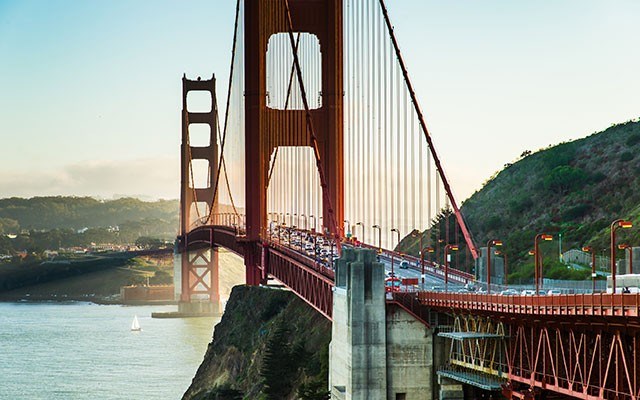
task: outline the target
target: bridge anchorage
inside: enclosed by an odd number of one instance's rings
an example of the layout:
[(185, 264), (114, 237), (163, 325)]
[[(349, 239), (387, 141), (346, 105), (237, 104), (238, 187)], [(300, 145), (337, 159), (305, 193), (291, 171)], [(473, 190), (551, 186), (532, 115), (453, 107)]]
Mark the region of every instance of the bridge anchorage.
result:
[[(496, 291), (507, 265), (490, 250), (500, 242), (495, 240), (479, 251), (456, 202), (416, 96), (384, 0), (238, 0), (224, 118), (218, 118), (214, 80), (183, 80), (183, 115), (179, 252), (180, 310), (186, 314), (216, 313), (218, 305), (216, 249), (222, 247), (244, 258), (247, 285), (266, 284), (270, 278), (279, 281), (333, 323), (330, 362), (330, 391), (333, 399), (443, 399), (499, 398), (528, 399), (558, 396), (587, 399), (640, 399), (639, 334), (640, 297), (636, 294), (506, 295)], [(189, 92), (210, 92), (211, 108), (199, 114), (187, 108)], [(396, 251), (403, 235), (419, 236), (420, 259)], [(190, 129), (196, 124), (208, 125), (206, 145), (193, 145)], [(420, 233), (429, 227), (441, 232), (436, 239)], [(487, 283), (488, 293), (467, 290)]]

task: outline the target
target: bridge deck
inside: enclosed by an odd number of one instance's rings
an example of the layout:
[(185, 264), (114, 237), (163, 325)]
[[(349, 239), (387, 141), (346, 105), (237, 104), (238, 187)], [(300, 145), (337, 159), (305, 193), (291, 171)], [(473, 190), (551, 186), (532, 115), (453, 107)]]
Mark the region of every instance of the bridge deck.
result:
[(605, 293), (593, 294), (575, 294), (544, 296), (511, 296), (480, 294), (468, 294), (433, 292), (419, 292), (418, 296), (420, 303), (425, 306), (434, 308), (496, 314), (554, 316), (560, 315), (565, 316), (589, 316), (636, 317), (640, 316), (640, 294), (609, 294)]

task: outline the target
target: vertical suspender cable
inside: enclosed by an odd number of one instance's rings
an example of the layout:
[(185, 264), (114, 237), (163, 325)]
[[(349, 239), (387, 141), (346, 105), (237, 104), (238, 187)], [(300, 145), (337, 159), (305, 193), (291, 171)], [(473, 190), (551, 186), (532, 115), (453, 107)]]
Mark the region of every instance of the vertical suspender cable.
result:
[(403, 217), (404, 223), (407, 228), (403, 231), (407, 233), (412, 226), (409, 226), (408, 210), (409, 206), (409, 189), (408, 184), (409, 168), (413, 169), (413, 165), (408, 165), (409, 152), (408, 145), (408, 137), (409, 133), (407, 120), (408, 118), (408, 108), (407, 97), (404, 93), (405, 89), (404, 86), (402, 91), (403, 105), (403, 132), (402, 136), (404, 144), (403, 166), (404, 174), (403, 190), (402, 190), (404, 199), (403, 212)]
[(439, 215), (441, 211), (440, 206), (440, 187), (439, 176), (436, 171), (435, 180), (436, 178), (435, 187), (435, 197), (436, 217)]
[[(366, 231), (370, 222), (374, 196), (371, 190), (373, 181), (372, 166), (372, 155), (373, 149), (372, 142), (373, 138), (372, 119), (373, 111), (371, 105), (372, 104), (371, 97), (371, 75), (372, 67), (371, 56), (373, 52), (370, 30), (371, 24), (371, 0), (366, 0), (366, 14), (364, 35), (366, 42), (366, 57), (365, 61), (366, 73), (365, 85), (366, 91), (366, 111), (365, 115), (366, 121), (365, 135), (366, 147), (366, 151), (365, 155), (366, 159), (365, 168), (363, 172), (366, 176), (365, 205), (365, 214), (362, 220), (364, 224), (363, 230)], [(370, 235), (365, 235), (365, 237), (370, 238)]]
[(393, 240), (389, 236), (389, 229), (395, 227), (395, 214), (397, 209), (395, 200), (397, 195), (393, 189), (394, 181), (397, 171), (392, 173), (395, 162), (395, 156), (397, 151), (394, 145), (394, 137), (395, 123), (394, 125), (395, 109), (394, 105), (395, 99), (395, 72), (392, 52), (390, 50), (389, 55), (389, 94), (388, 98), (389, 106), (389, 142), (390, 164), (388, 170), (391, 177), (389, 188), (391, 202), (390, 213), (390, 225), (385, 233), (388, 235), (388, 248), (393, 248)]
[(416, 145), (418, 152), (418, 195), (417, 199), (418, 207), (418, 222), (420, 231), (428, 227), (428, 222), (424, 222), (423, 206), (424, 208), (424, 193), (423, 170), (423, 158), (424, 154), (422, 141), (419, 140), (415, 130), (416, 128), (415, 117), (415, 113), (412, 113), (413, 118), (412, 121), (412, 125), (414, 130), (412, 135), (416, 136)]
[[(411, 212), (411, 224), (412, 228), (421, 227), (416, 225), (416, 203), (418, 203), (418, 208), (422, 205), (416, 200), (416, 186), (420, 187), (416, 180), (416, 175), (415, 158), (416, 152), (419, 152), (420, 146), (419, 148), (420, 143), (417, 140), (416, 133), (414, 129), (415, 125), (415, 113), (410, 112), (411, 119), (410, 124), (410, 132), (408, 133), (411, 141), (410, 149), (411, 155), (410, 165), (411, 165)], [(417, 223), (420, 224), (421, 220)]]
[[(295, 50), (295, 44), (293, 33), (293, 26), (288, 0), (283, 0), (285, 7), (287, 19), (287, 25), (291, 47), (295, 51), (293, 53), (300, 90), (306, 116), (307, 127), (310, 134), (312, 146), (313, 146), (316, 163), (320, 176), (321, 184), (323, 188), (327, 188), (327, 182), (320, 155), (318, 142), (314, 127), (312, 116), (310, 112), (300, 66), (297, 50)], [(324, 199), (328, 207), (327, 213), (329, 217), (329, 226), (335, 234), (335, 240), (338, 253), (341, 254), (342, 248), (341, 244), (343, 224), (338, 225), (334, 212), (331, 198), (326, 191), (323, 190)]]
[(478, 259), (478, 253), (470, 232), (468, 229), (453, 195), (450, 186), (442, 168), (441, 164), (431, 137), (429, 133), (413, 87), (409, 78), (408, 73), (399, 49), (398, 43), (395, 36), (384, 0), (379, 0), (387, 28), (389, 34), (408, 90), (423, 132), (427, 141), (435, 162), (437, 171), (441, 177), (446, 194), (450, 201), (466, 241), (472, 252), (474, 259)]
[(382, 172), (384, 168), (381, 164), (382, 158), (381, 154), (382, 152), (382, 112), (381, 108), (382, 100), (381, 82), (382, 56), (381, 41), (380, 16), (379, 12), (376, 12), (375, 27), (376, 34), (375, 47), (377, 51), (376, 70), (376, 77), (377, 83), (376, 94), (377, 104), (376, 102), (377, 112), (377, 157), (375, 162), (377, 173), (376, 182), (377, 184), (374, 196), (379, 199), (377, 213), (374, 217), (376, 219), (372, 222), (376, 224), (382, 224), (382, 210), (384, 206), (384, 199), (383, 194), (386, 188), (380, 184), (382, 181)]
[[(225, 117), (224, 128), (218, 166), (212, 199), (216, 198), (218, 191), (219, 181), (223, 159), (225, 146), (229, 112), (231, 93), (233, 81), (233, 74), (237, 40), (240, 3), (240, 0), (238, 0), (236, 4), (236, 13), (234, 25), (234, 36), (232, 46), (232, 52), (230, 72), (227, 93), (227, 100), (225, 112)], [(209, 214), (207, 220), (211, 220), (213, 211), (213, 207), (209, 210)], [(238, 215), (237, 211), (234, 206), (234, 214)]]
[[(389, 153), (390, 149), (390, 143), (388, 139), (390, 131), (388, 127), (389, 114), (388, 75), (388, 66), (389, 62), (387, 41), (383, 39), (383, 76), (382, 95), (384, 106), (383, 118), (384, 118), (383, 128), (384, 142), (384, 179), (385, 183), (384, 188), (384, 217), (380, 224), (382, 230), (384, 228), (384, 234), (386, 239), (389, 224), (391, 204), (390, 197), (392, 195), (392, 191), (387, 189), (390, 187), (390, 162), (389, 164), (390, 157)], [(385, 239), (385, 247), (389, 248), (387, 241)]]
[(402, 105), (401, 96), (401, 81), (400, 72), (396, 65), (395, 72), (396, 83), (395, 88), (396, 114), (396, 139), (397, 143), (396, 148), (396, 163), (397, 173), (396, 177), (397, 181), (397, 200), (398, 220), (396, 228), (403, 232), (402, 227), (404, 223), (402, 219), (402, 209), (401, 202), (403, 199), (403, 194), (401, 185), (402, 181), (401, 177), (402, 175), (401, 162), (404, 157), (401, 148), (402, 135), (401, 126), (402, 114), (401, 103)]
[(358, 32), (359, 50), (359, 54), (357, 63), (359, 67), (358, 76), (358, 99), (359, 107), (358, 118), (359, 122), (358, 127), (358, 136), (359, 140), (357, 154), (359, 162), (357, 169), (357, 173), (359, 181), (359, 191), (358, 196), (360, 206), (358, 212), (358, 221), (361, 221), (364, 213), (365, 203), (364, 186), (364, 172), (365, 174), (364, 159), (365, 154), (363, 150), (364, 144), (364, 92), (363, 88), (364, 74), (364, 34), (363, 36), (364, 23), (364, 0), (361, 0), (359, 6)]

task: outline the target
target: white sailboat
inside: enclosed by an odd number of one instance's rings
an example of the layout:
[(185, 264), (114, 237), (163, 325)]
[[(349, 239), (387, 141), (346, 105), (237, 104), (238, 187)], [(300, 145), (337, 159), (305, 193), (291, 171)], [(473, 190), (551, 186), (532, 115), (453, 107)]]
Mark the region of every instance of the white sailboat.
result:
[(142, 330), (139, 323), (137, 316), (138, 315), (135, 315), (131, 326), (131, 331), (140, 331)]

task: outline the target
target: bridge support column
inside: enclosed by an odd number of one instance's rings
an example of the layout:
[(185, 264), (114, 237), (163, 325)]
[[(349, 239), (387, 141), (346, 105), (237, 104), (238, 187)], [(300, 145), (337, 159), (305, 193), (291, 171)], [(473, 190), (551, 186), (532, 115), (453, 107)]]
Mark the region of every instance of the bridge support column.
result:
[(386, 305), (384, 281), (384, 265), (376, 261), (376, 254), (374, 250), (345, 249), (342, 258), (337, 261), (335, 288), (333, 299), (333, 323), (329, 357), (330, 370), (329, 382), (332, 399), (391, 399), (416, 400), (433, 398), (433, 335), (432, 330), (396, 305)]
[(376, 261), (375, 251), (344, 249), (342, 258), (336, 262), (336, 281), (333, 299), (333, 315), (332, 338), (329, 351), (329, 361), (330, 367), (329, 382), (332, 399), (354, 400), (359, 399), (385, 399), (387, 390), (386, 361), (385, 301), (384, 282), (384, 265)]
[(181, 271), (174, 276), (176, 296), (179, 300), (178, 317), (217, 315), (221, 312), (219, 288), (219, 274), (218, 249), (213, 247), (175, 253), (174, 272)]
[(245, 263), (245, 277), (246, 285), (253, 286), (258, 286), (261, 282), (262, 272), (260, 268), (260, 263), (262, 255), (262, 252), (258, 253), (256, 247), (257, 247), (254, 242), (246, 248), (244, 259)]

